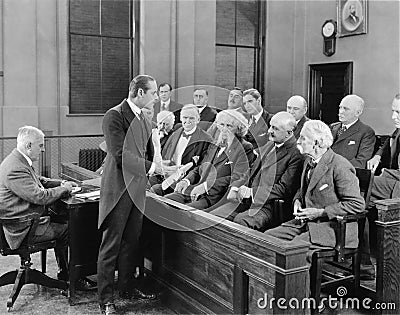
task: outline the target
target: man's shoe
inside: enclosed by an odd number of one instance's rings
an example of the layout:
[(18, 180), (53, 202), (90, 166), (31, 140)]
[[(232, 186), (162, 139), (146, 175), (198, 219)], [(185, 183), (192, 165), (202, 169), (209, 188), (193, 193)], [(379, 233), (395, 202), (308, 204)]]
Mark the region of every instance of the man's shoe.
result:
[(97, 283), (87, 278), (81, 278), (76, 281), (76, 290), (81, 291), (87, 291), (92, 290), (97, 288)]
[(130, 299), (134, 299), (153, 300), (157, 298), (156, 294), (152, 293), (146, 293), (136, 288), (131, 291), (120, 292), (119, 295), (120, 298), (128, 300)]
[(106, 314), (104, 315), (113, 314), (117, 314), (116, 308), (114, 303), (107, 303), (104, 305), (100, 305), (101, 314)]
[(148, 292), (145, 292), (139, 289), (135, 288), (133, 291), (133, 297), (136, 298), (147, 300), (153, 300), (157, 298), (156, 294)]

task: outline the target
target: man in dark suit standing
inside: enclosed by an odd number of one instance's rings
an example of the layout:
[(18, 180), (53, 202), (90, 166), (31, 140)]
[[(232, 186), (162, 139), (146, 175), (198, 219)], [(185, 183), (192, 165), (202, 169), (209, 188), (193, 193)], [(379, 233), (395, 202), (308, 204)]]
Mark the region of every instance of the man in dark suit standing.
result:
[[(201, 163), (209, 145), (213, 140), (210, 135), (200, 128), (197, 127), (200, 121), (200, 115), (198, 109), (194, 104), (184, 105), (180, 113), (181, 115), (182, 126), (172, 133), (165, 145), (162, 148), (161, 154), (163, 159), (163, 164), (167, 166), (169, 175), (177, 171), (179, 167), (188, 163), (192, 162), (194, 166)], [(174, 192), (172, 187), (170, 187), (164, 191), (161, 186), (161, 182), (153, 185), (151, 190), (158, 195), (163, 195)]]
[(137, 252), (139, 237), (141, 233), (144, 207), (145, 203), (145, 189), (147, 181), (146, 175), (154, 172), (161, 173), (161, 165), (152, 162), (153, 158), (153, 148), (151, 138), (151, 123), (143, 114), (141, 110), (146, 104), (154, 103), (158, 99), (156, 82), (152, 77), (145, 75), (139, 75), (130, 82), (128, 98), (123, 100), (120, 104), (107, 111), (104, 117), (102, 126), (108, 150), (101, 183), (101, 195), (99, 207), (99, 228), (102, 233), (102, 239), (99, 251), (98, 262), (98, 295), (101, 311), (106, 314), (116, 313), (114, 301), (114, 273), (118, 267), (118, 285), (120, 297), (126, 299), (133, 298), (152, 299), (156, 297), (152, 294), (147, 294), (137, 288), (133, 284), (135, 268), (140, 264), (141, 255)]
[(182, 105), (177, 102), (176, 102), (171, 99), (172, 87), (169, 83), (164, 82), (159, 85), (159, 100), (157, 100), (154, 104), (154, 111), (155, 117), (162, 111), (169, 111), (174, 113), (175, 117), (175, 124), (179, 123), (180, 121), (180, 110), (182, 106)]
[(375, 143), (375, 132), (371, 127), (361, 122), (359, 118), (363, 111), (364, 107), (364, 100), (360, 97), (356, 95), (347, 95), (342, 100), (339, 106), (339, 122), (334, 123), (330, 126), (334, 140), (334, 142), (331, 148), (335, 152), (347, 158), (354, 167), (362, 168), (366, 168), (367, 162), (372, 156)]
[(204, 130), (207, 131), (208, 129), (214, 121), (217, 113), (214, 109), (209, 106), (208, 105), (208, 90), (204, 88), (200, 87), (196, 88), (193, 94), (193, 104), (197, 106), (199, 110), (200, 114), (200, 122), (199, 127)]
[(270, 121), (273, 115), (268, 112), (263, 108), (262, 103), (261, 94), (255, 89), (249, 89), (243, 92), (243, 104), (246, 111), (250, 116), (249, 123), (249, 129), (247, 135), (245, 136), (245, 140), (251, 143), (255, 149), (256, 147), (262, 146), (267, 143), (268, 139), (268, 135), (267, 133), (270, 125)]
[(191, 206), (198, 209), (206, 209), (214, 205), (224, 197), (230, 186), (239, 187), (247, 181), (249, 169), (249, 163), (253, 158), (253, 150), (251, 144), (241, 139), (247, 131), (246, 120), (243, 115), (234, 110), (224, 110), (217, 114), (216, 122), (220, 129), (219, 135), (215, 145), (210, 145), (204, 158), (202, 163), (193, 169), (184, 179), (177, 183), (174, 193), (166, 195), (166, 197), (181, 203), (187, 203)]
[[(334, 247), (336, 243), (335, 232), (330, 221), (339, 215), (354, 214), (364, 210), (365, 204), (360, 194), (358, 182), (354, 167), (343, 157), (333, 152), (330, 148), (333, 141), (332, 135), (328, 126), (319, 120), (310, 120), (305, 123), (297, 142), (301, 153), (307, 156), (301, 177), (301, 186), (294, 197), (293, 208), (296, 218), (283, 224), (276, 228), (266, 231), (265, 234), (289, 241), (294, 240), (303, 240), (310, 245), (308, 261), (313, 251), (321, 247)], [(358, 230), (357, 221), (347, 225), (345, 247), (354, 248), (358, 246)]]
[(226, 218), (240, 224), (260, 231), (264, 231), (271, 227), (272, 219), (272, 206), (271, 202), (275, 199), (283, 199), (290, 203), (294, 194), (297, 190), (300, 184), (300, 177), (303, 159), (296, 145), (296, 140), (292, 133), (295, 126), (295, 120), (293, 116), (286, 112), (279, 112), (273, 116), (270, 122), (269, 135), (270, 140), (265, 146), (257, 148), (259, 153), (250, 172), (250, 177), (249, 182), (239, 187), (233, 187), (230, 189), (238, 193), (228, 196), (228, 202), (221, 206), (211, 212), (212, 214)]
[(309, 120), (309, 119), (306, 115), (308, 107), (306, 100), (301, 96), (297, 95), (293, 95), (295, 96), (290, 97), (287, 102), (287, 112), (288, 112), (293, 115), (296, 121), (296, 127), (294, 131), (294, 135), (296, 139), (298, 139), (300, 135), (301, 130), (305, 122)]

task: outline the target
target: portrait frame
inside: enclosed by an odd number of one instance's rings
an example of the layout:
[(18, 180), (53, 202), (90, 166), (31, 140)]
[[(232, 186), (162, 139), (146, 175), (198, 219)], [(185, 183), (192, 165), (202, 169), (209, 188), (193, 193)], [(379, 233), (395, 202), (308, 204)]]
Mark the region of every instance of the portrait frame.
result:
[(368, 19), (368, 0), (337, 0), (337, 10), (338, 32), (338, 36), (341, 37), (365, 34), (367, 33)]

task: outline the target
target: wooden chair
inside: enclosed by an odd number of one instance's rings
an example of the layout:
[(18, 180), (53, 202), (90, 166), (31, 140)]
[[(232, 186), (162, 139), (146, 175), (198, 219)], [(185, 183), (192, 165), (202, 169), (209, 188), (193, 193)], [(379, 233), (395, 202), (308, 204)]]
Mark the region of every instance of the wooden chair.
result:
[[(324, 249), (314, 252), (312, 256), (312, 262), (310, 272), (310, 281), (311, 297), (315, 299), (317, 309), (320, 303), (320, 297), (321, 289), (333, 285), (338, 286), (352, 281), (355, 291), (360, 287), (360, 271), (361, 253), (366, 215), (367, 211), (354, 215), (336, 216), (337, 223), (336, 236), (336, 245), (334, 249)], [(360, 192), (365, 201), (366, 209), (369, 202), (373, 180), (373, 173), (369, 170), (356, 168), (356, 174), (359, 180)], [(353, 249), (349, 248), (345, 248), (346, 224), (350, 222), (358, 222), (358, 233), (359, 243), (358, 247)], [(342, 269), (345, 273), (340, 274), (324, 269), (324, 263), (334, 266), (336, 268)], [(352, 263), (351, 268), (344, 266), (343, 263), (348, 258), (352, 258)]]
[[(12, 291), (7, 301), (7, 308), (9, 312), (12, 308), (17, 298), (22, 287), (25, 284), (33, 283), (52, 288), (57, 288), (63, 290), (67, 290), (68, 287), (67, 282), (53, 279), (44, 274), (46, 270), (46, 250), (56, 246), (56, 241), (54, 240), (37, 243), (33, 243), (34, 234), (39, 222), (39, 214), (33, 214), (17, 219), (0, 219), (0, 252), (2, 256), (15, 255), (19, 255), (21, 259), (21, 264), (19, 269), (8, 272), (4, 274), (0, 277), (0, 286), (4, 286), (10, 284), (14, 284)], [(8, 244), (4, 235), (3, 226), (30, 226), (30, 228), (27, 236), (18, 249), (11, 249)], [(42, 272), (31, 268), (32, 265), (30, 255), (37, 252), (42, 252)]]

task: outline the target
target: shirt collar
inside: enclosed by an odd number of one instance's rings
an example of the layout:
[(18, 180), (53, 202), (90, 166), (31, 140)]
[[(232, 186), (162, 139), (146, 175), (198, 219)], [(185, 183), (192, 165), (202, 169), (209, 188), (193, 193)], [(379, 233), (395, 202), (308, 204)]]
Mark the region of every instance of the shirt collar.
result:
[(260, 111), (260, 113), (257, 113), (259, 114), (253, 116), (253, 118), (256, 124), (261, 117), (263, 112), (264, 111)]
[(26, 159), (30, 167), (31, 165), (31, 168), (33, 163), (32, 161), (29, 157), (20, 150), (17, 148), (18, 152)]
[(346, 129), (348, 129), (358, 121), (358, 119), (353, 122), (349, 124), (344, 125), (346, 124), (342, 124), (342, 126), (346, 127)]
[(198, 107), (199, 113), (201, 113), (207, 105), (204, 105), (206, 106)]
[(183, 129), (183, 133), (187, 135), (191, 135), (195, 132), (197, 127), (196, 127), (191, 130), (187, 132), (184, 130)]
[(278, 143), (280, 144), (275, 143), (275, 147), (278, 148), (282, 147), (284, 144), (285, 143)]
[(161, 101), (161, 104), (165, 104), (166, 107), (167, 105), (167, 108), (170, 104), (171, 99), (168, 99), (168, 100), (164, 102), (165, 101)]
[(136, 105), (128, 98), (127, 97), (127, 102), (131, 109), (138, 119), (140, 119), (141, 109)]

